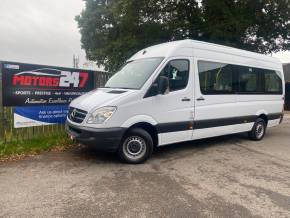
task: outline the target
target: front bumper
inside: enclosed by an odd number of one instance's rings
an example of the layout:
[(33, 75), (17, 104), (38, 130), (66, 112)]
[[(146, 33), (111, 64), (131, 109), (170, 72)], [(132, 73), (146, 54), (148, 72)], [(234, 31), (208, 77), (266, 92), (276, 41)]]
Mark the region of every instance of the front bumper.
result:
[(82, 127), (71, 124), (67, 121), (65, 127), (66, 130), (69, 135), (73, 136), (76, 140), (78, 142), (85, 145), (93, 146), (100, 150), (109, 151), (113, 152), (117, 150), (120, 144), (124, 134), (126, 130), (126, 128), (117, 127), (115, 128), (101, 128), (103, 129), (97, 128)]

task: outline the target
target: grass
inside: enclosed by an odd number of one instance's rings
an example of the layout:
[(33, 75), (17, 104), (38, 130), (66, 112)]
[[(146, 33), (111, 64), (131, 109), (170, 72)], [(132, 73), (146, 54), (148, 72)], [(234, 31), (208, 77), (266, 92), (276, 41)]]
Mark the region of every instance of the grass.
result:
[(5, 144), (4, 143), (0, 141), (0, 160), (15, 159), (25, 156), (38, 154), (44, 151), (57, 150), (62, 150), (72, 144), (72, 142), (69, 138), (65, 133), (61, 134), (58, 134), (50, 136), (43, 136), (32, 139), (14, 142), (9, 143)]

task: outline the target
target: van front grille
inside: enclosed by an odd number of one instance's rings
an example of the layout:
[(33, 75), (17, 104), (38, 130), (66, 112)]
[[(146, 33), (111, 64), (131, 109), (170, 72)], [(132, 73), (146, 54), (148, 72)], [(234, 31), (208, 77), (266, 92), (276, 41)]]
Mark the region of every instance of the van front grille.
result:
[(83, 110), (78, 109), (73, 107), (69, 107), (69, 109), (68, 118), (72, 121), (76, 123), (82, 123), (85, 118), (87, 114), (87, 112)]

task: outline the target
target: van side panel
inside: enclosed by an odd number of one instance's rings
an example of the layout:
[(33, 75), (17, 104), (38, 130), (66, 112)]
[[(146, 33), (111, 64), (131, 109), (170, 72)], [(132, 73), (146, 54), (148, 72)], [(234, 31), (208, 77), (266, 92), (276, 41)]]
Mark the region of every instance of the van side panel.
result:
[[(266, 115), (268, 119), (268, 127), (272, 127), (278, 125), (280, 122), (281, 114), (283, 110), (283, 94), (250, 94), (242, 94), (237, 92), (238, 84), (234, 85), (235, 92), (227, 94), (221, 94), (217, 93), (211, 94), (206, 94), (202, 92), (201, 88), (204, 84), (200, 84), (200, 77), (198, 63), (201, 61), (217, 63), (223, 63), (228, 65), (232, 65), (235, 70), (237, 70), (238, 66), (248, 66), (256, 68), (267, 69), (282, 72), (282, 64), (266, 61), (259, 59), (249, 58), (244, 56), (224, 54), (220, 52), (202, 49), (194, 49), (195, 63), (195, 97), (195, 109), (194, 126), (192, 139), (198, 139), (211, 137), (235, 133), (246, 132), (252, 129), (255, 122), (260, 115)], [(237, 75), (234, 75), (233, 81), (237, 81)], [(282, 83), (284, 82), (284, 78), (282, 78)], [(284, 94), (284, 85), (282, 85)], [(219, 75), (220, 71), (216, 74)]]
[[(234, 126), (229, 123), (227, 125), (223, 125), (226, 118), (233, 118), (237, 116), (236, 105), (236, 94), (221, 94), (217, 95), (213, 94), (203, 94), (201, 91), (201, 86), (199, 78), (199, 61), (220, 62), (224, 62), (232, 57), (229, 55), (222, 56), (218, 53), (199, 49), (194, 51), (195, 56), (195, 83), (194, 87), (196, 95), (195, 96), (195, 112), (193, 134), (192, 138), (195, 139), (218, 136), (220, 135), (231, 134), (234, 130)], [(216, 58), (224, 58), (220, 60)]]

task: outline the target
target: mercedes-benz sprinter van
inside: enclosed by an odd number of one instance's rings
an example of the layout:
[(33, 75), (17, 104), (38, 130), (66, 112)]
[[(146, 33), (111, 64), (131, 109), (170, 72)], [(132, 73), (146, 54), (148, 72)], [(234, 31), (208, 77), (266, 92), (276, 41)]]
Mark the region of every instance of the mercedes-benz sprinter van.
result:
[(115, 74), (110, 78), (104, 87), (90, 92), (72, 101), (70, 105), (66, 126), (68, 133), (80, 143), (97, 146), (98, 148), (110, 151), (117, 151), (122, 160), (129, 163), (141, 163), (148, 159), (155, 147), (181, 142), (236, 133), (247, 132), (251, 140), (261, 140), (264, 136), (268, 127), (276, 126), (282, 121), (284, 100), (284, 79), (282, 65), (276, 58), (225, 46), (190, 40), (183, 40), (158, 45), (142, 50), (129, 59), (125, 65)]

